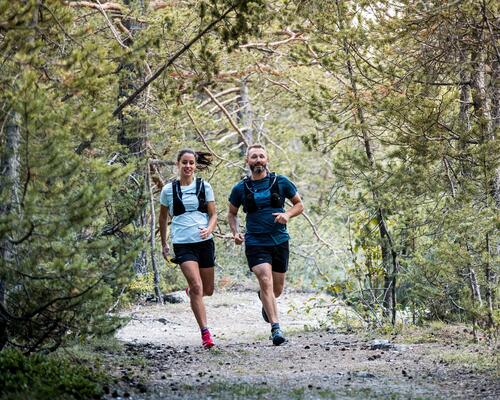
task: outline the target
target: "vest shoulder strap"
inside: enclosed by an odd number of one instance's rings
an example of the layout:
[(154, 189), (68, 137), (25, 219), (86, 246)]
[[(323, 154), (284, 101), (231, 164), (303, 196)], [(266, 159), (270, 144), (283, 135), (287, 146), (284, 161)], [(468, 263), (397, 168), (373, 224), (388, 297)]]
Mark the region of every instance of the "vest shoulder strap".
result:
[(208, 211), (208, 204), (206, 200), (206, 198), (205, 185), (203, 180), (201, 177), (197, 177), (196, 180), (196, 192), (198, 200), (199, 205), (198, 206), (198, 211), (205, 213), (209, 212)]

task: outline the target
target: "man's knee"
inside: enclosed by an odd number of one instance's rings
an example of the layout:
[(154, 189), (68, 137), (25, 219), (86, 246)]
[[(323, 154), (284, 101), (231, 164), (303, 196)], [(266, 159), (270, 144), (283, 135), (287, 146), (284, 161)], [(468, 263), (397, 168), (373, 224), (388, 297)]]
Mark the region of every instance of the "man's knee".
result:
[(204, 291), (203, 292), (204, 296), (212, 296), (214, 292), (214, 286), (209, 286), (211, 287), (204, 287)]
[(204, 291), (201, 283), (196, 283), (190, 286), (190, 295), (198, 296), (202, 296)]
[(267, 289), (272, 289), (273, 285), (272, 275), (262, 275), (258, 277), (259, 282), (261, 287)]

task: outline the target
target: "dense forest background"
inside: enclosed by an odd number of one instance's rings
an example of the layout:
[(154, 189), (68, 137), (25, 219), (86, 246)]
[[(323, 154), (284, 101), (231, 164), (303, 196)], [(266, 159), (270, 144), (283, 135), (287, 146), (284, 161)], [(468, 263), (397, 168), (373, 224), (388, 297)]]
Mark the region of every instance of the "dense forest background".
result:
[(163, 184), (174, 177), (176, 151), (186, 147), (212, 152), (215, 165), (202, 175), (214, 186), (219, 217), (216, 235), (218, 280), (232, 286), (247, 276), (243, 250), (232, 243), (226, 217), (229, 189), (245, 172), (243, 156), (247, 145), (260, 141), (268, 147), (272, 169), (293, 179), (305, 202), (305, 215), (293, 220), (289, 227), (293, 242), (289, 277), (292, 288), (326, 290), (333, 295), (332, 319), (338, 304), (351, 306), (361, 326), (379, 326), (435, 320), (464, 322), (490, 335), (497, 333), (500, 320), (498, 289), (500, 178), (498, 133), (500, 110), (499, 2), (491, 0), (388, 1), (354, 0), (233, 0), (113, 1), (1, 0), (0, 5), (0, 197), (0, 347), (15, 346), (26, 352), (50, 351), (71, 340), (112, 332), (119, 322), (111, 312), (149, 292), (162, 302), (162, 293), (182, 288), (180, 272), (162, 260), (157, 233), (158, 196)]

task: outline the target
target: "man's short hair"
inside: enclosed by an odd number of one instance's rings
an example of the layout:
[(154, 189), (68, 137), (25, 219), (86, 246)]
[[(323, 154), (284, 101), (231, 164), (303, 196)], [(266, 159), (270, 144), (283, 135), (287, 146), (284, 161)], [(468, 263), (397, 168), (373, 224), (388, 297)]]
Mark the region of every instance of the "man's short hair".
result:
[(248, 158), (250, 151), (250, 150), (255, 149), (261, 149), (265, 151), (267, 155), (267, 151), (264, 145), (257, 143), (255, 144), (253, 144), (248, 147), (246, 153), (246, 157)]

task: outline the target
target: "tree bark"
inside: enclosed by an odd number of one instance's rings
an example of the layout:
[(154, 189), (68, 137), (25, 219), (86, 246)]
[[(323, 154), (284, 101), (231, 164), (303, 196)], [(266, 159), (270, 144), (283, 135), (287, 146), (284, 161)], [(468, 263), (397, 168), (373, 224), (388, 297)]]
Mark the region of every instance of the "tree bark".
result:
[[(0, 189), (1, 192), (7, 192), (5, 198), (9, 200), (4, 204), (0, 204), (0, 213), (6, 215), (14, 213), (20, 215), (20, 201), (19, 197), (20, 175), (19, 149), (21, 140), (20, 129), (19, 116), (16, 112), (12, 111), (5, 116), (7, 118), (5, 130), (5, 151), (2, 157)], [(0, 248), (1, 262), (5, 264), (14, 262), (13, 246), (7, 235), (1, 239)], [(8, 340), (8, 323), (6, 315), (0, 314), (0, 350), (5, 346)], [(0, 304), (4, 309), (8, 309), (6, 302), (6, 278), (5, 274), (6, 269), (2, 268), (0, 272)]]
[(241, 130), (243, 131), (247, 143), (251, 144), (254, 142), (253, 135), (253, 118), (254, 118), (248, 90), (248, 86), (246, 80), (242, 79), (240, 83), (240, 95), (238, 103), (239, 105), (238, 117), (240, 126), (242, 126)]
[(149, 196), (150, 206), (150, 250), (151, 264), (153, 272), (154, 282), (154, 289), (156, 297), (156, 301), (161, 304), (163, 304), (163, 298), (160, 287), (160, 275), (158, 267), (156, 260), (155, 249), (155, 220), (156, 222), (154, 200), (151, 182), (150, 166), (148, 161), (146, 168), (147, 168), (146, 184)]
[[(485, 144), (492, 143), (495, 138), (495, 133), (493, 128), (495, 124), (491, 117), (494, 113), (492, 106), (492, 100), (489, 96), (492, 92), (488, 90), (487, 83), (487, 69), (492, 69), (486, 63), (487, 44), (484, 30), (477, 26), (477, 31), (475, 39), (477, 45), (474, 50), (472, 58), (472, 77), (471, 81), (474, 112), (477, 119), (481, 134), (480, 143)], [(493, 289), (496, 285), (497, 278), (490, 264), (489, 259), (494, 258), (495, 254), (490, 245), (490, 233), (487, 231), (484, 241), (484, 248), (488, 255), (488, 260), (483, 263), (483, 270), (486, 283), (485, 298), (487, 305), (487, 319), (489, 328), (494, 327), (493, 308)], [(498, 175), (498, 167), (494, 169), (493, 178), (484, 178), (490, 180), (484, 184), (488, 188), (485, 198), (493, 199), (493, 207), (497, 208), (497, 204), (496, 199), (497, 195), (496, 190)], [(491, 171), (489, 171), (491, 160), (487, 159), (487, 155), (483, 155), (481, 165), (484, 170), (482, 175), (486, 177), (491, 176)], [(486, 205), (491, 202), (488, 199)]]

